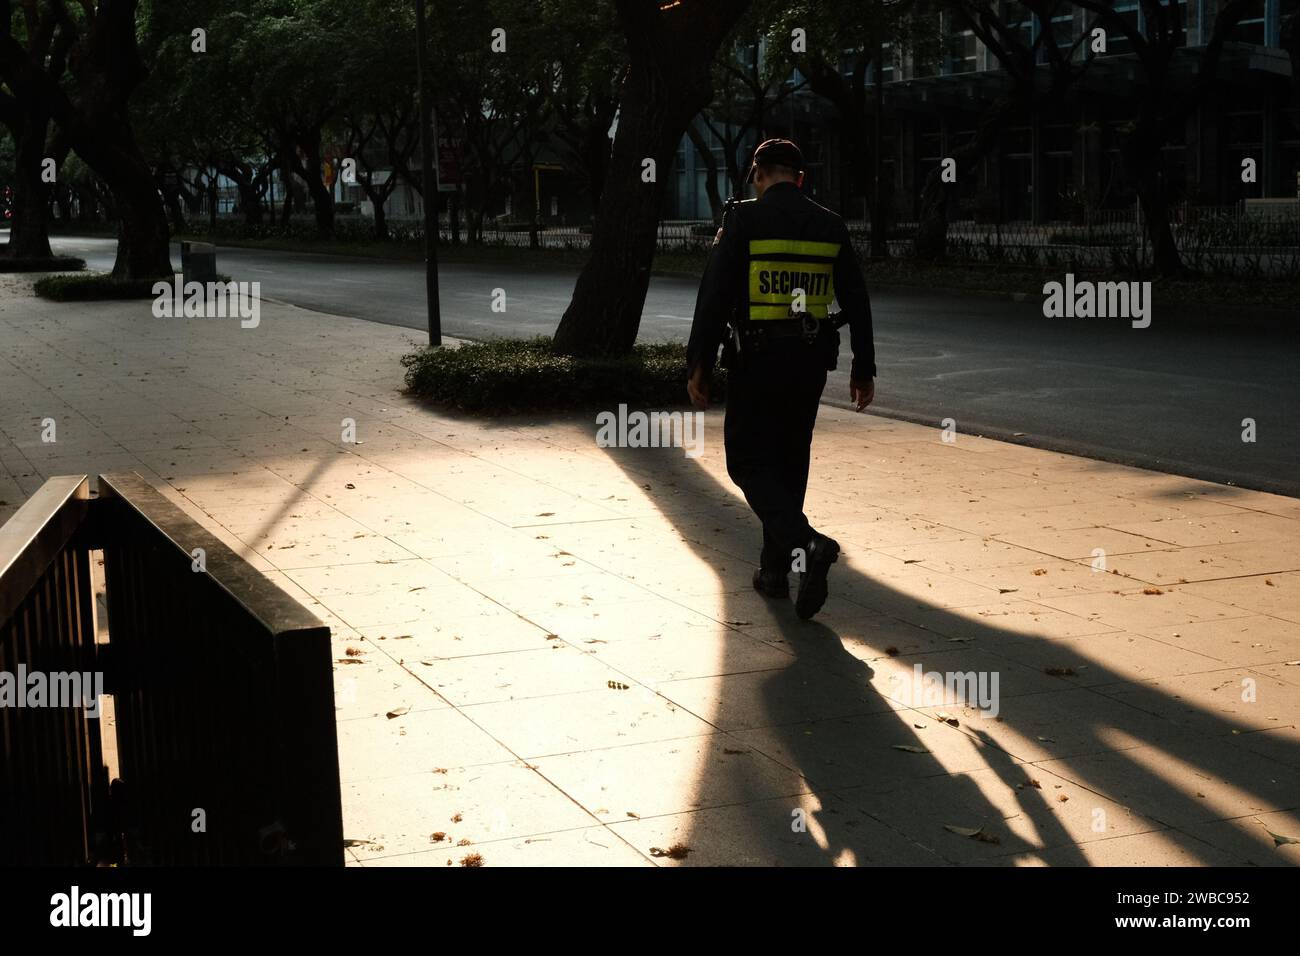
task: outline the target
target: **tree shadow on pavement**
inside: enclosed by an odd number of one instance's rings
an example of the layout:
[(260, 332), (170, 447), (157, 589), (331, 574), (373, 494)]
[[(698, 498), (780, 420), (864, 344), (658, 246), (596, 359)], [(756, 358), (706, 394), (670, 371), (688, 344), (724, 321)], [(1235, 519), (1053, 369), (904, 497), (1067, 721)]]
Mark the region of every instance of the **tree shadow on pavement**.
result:
[[(845, 554), (831, 572), (831, 599), (816, 621), (800, 621), (790, 601), (767, 602), (731, 575), (724, 603), (710, 615), (729, 626), (714, 712), (676, 694), (672, 681), (658, 687), (659, 693), (729, 735), (724, 765), (709, 764), (707, 774), (728, 773), (721, 800), (694, 811), (675, 837), (693, 850), (687, 862), (757, 865), (1007, 863), (1228, 864), (1259, 861), (1266, 835), (1254, 815), (1300, 805), (1300, 748), (1282, 732), (1243, 743), (1245, 727), (1109, 665), (1101, 655), (1048, 637), (1001, 628), (910, 595), (845, 564), (859, 549), (843, 541)], [(610, 449), (607, 454), (639, 485), (671, 486), (717, 504), (704, 510), (662, 514), (697, 559), (711, 566), (753, 566), (761, 542), (757, 519), (737, 523), (736, 492), (717, 471), (720, 462), (685, 458), (675, 449)], [(1000, 688), (997, 716), (917, 694), (915, 666), (927, 672), (997, 674)], [(790, 663), (772, 669), (753, 669), (755, 641), (787, 651)], [(807, 793), (773, 790), (773, 763), (802, 775)], [(1045, 673), (1043, 659), (1067, 659), (1087, 683)], [(1148, 833), (1110, 852), (1093, 853), (1089, 843)], [(1214, 684), (1240, 670), (1206, 658)], [(1233, 817), (1209, 840), (1195, 828)], [(666, 592), (662, 596), (690, 606), (689, 599)], [(1263, 862), (1296, 863), (1275, 855)], [(833, 522), (821, 529), (835, 537)]]

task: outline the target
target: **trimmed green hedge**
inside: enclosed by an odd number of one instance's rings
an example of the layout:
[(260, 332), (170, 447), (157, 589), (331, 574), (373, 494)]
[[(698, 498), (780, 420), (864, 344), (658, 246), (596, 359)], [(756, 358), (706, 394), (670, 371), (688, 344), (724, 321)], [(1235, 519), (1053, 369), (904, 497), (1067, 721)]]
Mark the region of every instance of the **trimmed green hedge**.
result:
[(0, 256), (0, 273), (53, 272), (71, 272), (84, 270), (86, 266), (85, 260), (77, 257), (19, 258), (11, 258)]
[(32, 287), (37, 295), (57, 302), (75, 302), (97, 300), (154, 299), (153, 287), (157, 281), (170, 281), (165, 279), (123, 281), (115, 280), (108, 274), (94, 273), (83, 275), (72, 275), (64, 274), (48, 276), (37, 281)]
[[(623, 403), (640, 408), (663, 408), (686, 405), (686, 350), (682, 344), (637, 345), (631, 355), (612, 358), (574, 358), (552, 354), (550, 336), (527, 339), (499, 339), (453, 347), (429, 348), (402, 357), (408, 392), (440, 404), (466, 411), (500, 414), (594, 407), (609, 409)], [(711, 396), (715, 401), (723, 398), (726, 372), (719, 370), (714, 374)]]
[[(109, 274), (94, 273), (82, 275), (52, 275), (39, 280), (34, 284), (33, 289), (38, 296), (58, 302), (75, 302), (99, 300), (130, 300), (155, 298), (154, 287), (159, 281), (172, 284), (174, 277), (168, 276), (155, 279), (124, 281), (113, 279)], [(232, 281), (229, 276), (219, 274), (215, 281), (225, 283)]]

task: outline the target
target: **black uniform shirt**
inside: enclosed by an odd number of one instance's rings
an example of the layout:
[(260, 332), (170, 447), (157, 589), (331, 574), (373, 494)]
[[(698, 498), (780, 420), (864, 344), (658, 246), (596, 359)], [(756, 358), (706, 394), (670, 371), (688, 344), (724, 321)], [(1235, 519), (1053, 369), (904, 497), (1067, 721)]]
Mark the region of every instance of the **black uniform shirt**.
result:
[(699, 289), (688, 348), (688, 366), (691, 371), (701, 364), (711, 373), (733, 312), (744, 314), (749, 301), (748, 286), (749, 241), (766, 239), (793, 239), (837, 243), (841, 246), (833, 266), (834, 293), (844, 318), (848, 319), (853, 356), (851, 377), (863, 381), (876, 375), (871, 311), (866, 285), (851, 244), (848, 230), (841, 217), (805, 196), (793, 182), (778, 182), (768, 188), (761, 199), (737, 203), (724, 218), (721, 233), (712, 251)]

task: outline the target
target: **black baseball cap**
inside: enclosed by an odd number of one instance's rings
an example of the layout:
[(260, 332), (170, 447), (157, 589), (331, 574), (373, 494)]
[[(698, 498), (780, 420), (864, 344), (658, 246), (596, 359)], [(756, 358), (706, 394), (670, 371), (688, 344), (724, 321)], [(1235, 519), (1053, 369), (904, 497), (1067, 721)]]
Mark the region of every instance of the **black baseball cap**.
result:
[(790, 140), (779, 138), (771, 138), (763, 142), (756, 148), (746, 182), (752, 182), (756, 165), (778, 165), (792, 168), (801, 173), (805, 171), (803, 156), (798, 146)]

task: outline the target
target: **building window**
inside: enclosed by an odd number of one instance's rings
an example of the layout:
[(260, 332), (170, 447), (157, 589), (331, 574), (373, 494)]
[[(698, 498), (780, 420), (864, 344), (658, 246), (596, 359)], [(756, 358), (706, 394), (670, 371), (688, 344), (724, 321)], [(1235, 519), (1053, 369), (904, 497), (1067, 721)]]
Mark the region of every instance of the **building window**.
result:
[(1259, 45), (1267, 45), (1268, 40), (1266, 26), (1266, 0), (1252, 0), (1246, 4), (1246, 13), (1231, 34), (1231, 39), (1235, 41)]
[[(1135, 0), (1121, 0), (1112, 7), (1129, 28), (1135, 31), (1142, 31), (1142, 26), (1139, 1)], [(1133, 53), (1132, 45), (1127, 35), (1123, 31), (1107, 29), (1107, 56)], [(1098, 25), (1104, 26), (1103, 22), (1099, 21)]]
[(965, 30), (957, 34), (955, 38), (958, 49), (953, 59), (952, 64), (954, 73), (964, 73), (975, 72), (978, 68), (977, 64), (978, 42), (972, 30)]

